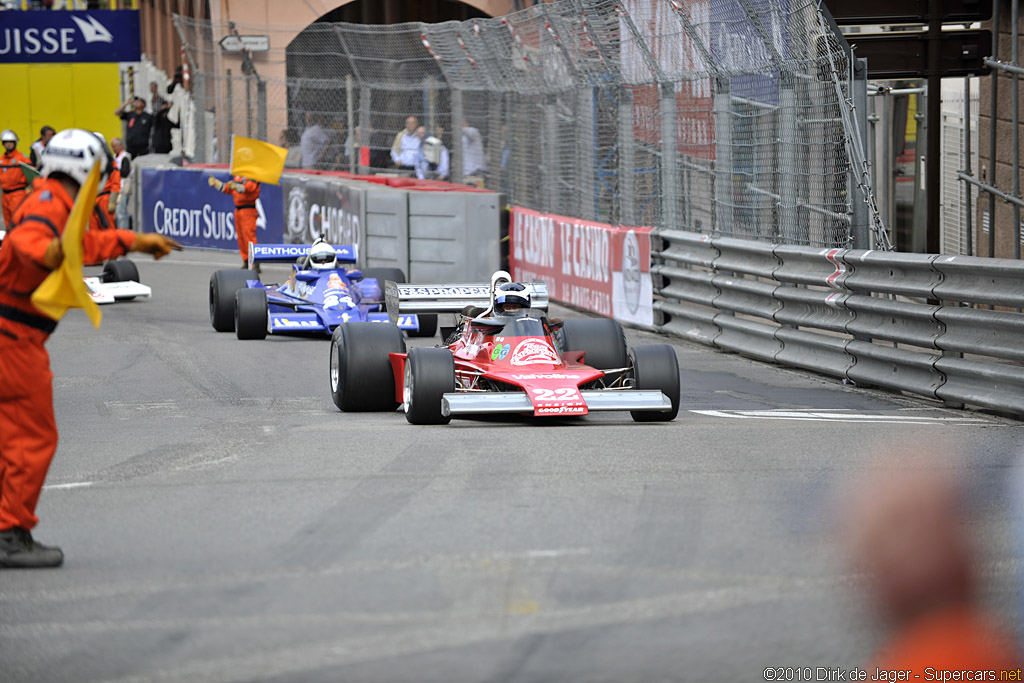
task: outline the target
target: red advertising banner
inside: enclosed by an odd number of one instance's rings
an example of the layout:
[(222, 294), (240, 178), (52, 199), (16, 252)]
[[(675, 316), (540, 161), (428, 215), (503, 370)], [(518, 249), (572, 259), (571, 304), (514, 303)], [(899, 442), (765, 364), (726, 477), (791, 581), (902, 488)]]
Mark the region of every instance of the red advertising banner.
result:
[(544, 280), (547, 284), (550, 297), (557, 301), (622, 321), (647, 326), (653, 325), (650, 227), (626, 227), (544, 213), (513, 206), (510, 223), (510, 269), (515, 281)]

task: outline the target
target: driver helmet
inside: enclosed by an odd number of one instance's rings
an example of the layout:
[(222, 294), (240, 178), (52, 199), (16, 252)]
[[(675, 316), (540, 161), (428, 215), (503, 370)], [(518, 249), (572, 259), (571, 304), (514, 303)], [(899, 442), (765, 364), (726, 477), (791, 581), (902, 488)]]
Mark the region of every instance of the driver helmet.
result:
[(308, 262), (309, 268), (317, 270), (333, 269), (337, 267), (337, 256), (334, 247), (322, 239), (318, 239), (311, 246), (308, 256)]
[(530, 295), (525, 286), (519, 283), (505, 283), (499, 285), (495, 293), (494, 310), (495, 315), (518, 315), (523, 314), (530, 309), (531, 305)]

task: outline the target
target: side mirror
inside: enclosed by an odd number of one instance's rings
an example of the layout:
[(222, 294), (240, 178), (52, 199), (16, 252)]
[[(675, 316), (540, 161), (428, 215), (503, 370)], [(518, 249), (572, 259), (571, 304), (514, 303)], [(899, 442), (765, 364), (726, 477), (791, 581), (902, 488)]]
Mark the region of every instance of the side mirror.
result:
[(358, 270), (347, 270), (347, 276), (351, 282), (356, 282), (364, 279), (364, 275), (362, 271)]

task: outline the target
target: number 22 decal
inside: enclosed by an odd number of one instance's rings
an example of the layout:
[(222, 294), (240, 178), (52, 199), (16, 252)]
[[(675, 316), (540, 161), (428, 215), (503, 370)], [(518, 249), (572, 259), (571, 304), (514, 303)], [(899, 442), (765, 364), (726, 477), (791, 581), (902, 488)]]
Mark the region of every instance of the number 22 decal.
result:
[(570, 387), (563, 387), (555, 390), (542, 388), (532, 389), (538, 401), (567, 401), (578, 400), (580, 397), (576, 388)]

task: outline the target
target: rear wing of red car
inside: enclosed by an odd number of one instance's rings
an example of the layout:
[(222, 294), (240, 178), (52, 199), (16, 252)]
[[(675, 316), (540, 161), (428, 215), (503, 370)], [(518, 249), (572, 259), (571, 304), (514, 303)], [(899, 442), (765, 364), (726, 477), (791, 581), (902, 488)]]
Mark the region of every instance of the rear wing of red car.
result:
[[(461, 313), (466, 307), (489, 308), (491, 300), (491, 284), (441, 284), (435, 285), (399, 284), (392, 281), (385, 281), (384, 290), (386, 309), (392, 322), (397, 321), (399, 315), (410, 314), (445, 313)], [(524, 284), (531, 297), (531, 310), (547, 311), (549, 303), (547, 284), (541, 280)]]

